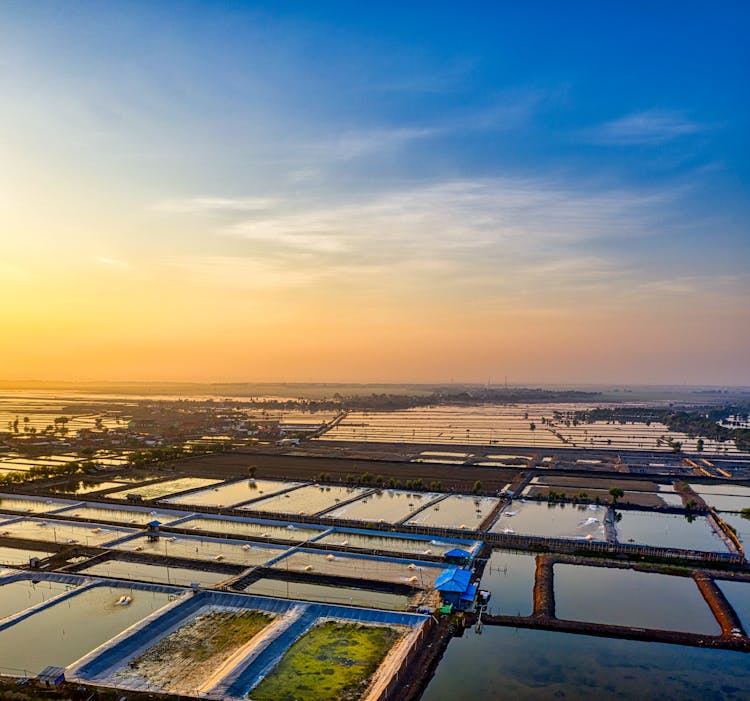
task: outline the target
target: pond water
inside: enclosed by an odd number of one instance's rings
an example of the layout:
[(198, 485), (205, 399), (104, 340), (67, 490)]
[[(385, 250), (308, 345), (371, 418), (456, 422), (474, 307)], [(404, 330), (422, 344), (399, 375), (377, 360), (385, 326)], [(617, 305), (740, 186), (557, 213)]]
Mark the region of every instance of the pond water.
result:
[(633, 543), (652, 546), (713, 552), (727, 552), (726, 546), (712, 529), (706, 517), (697, 515), (691, 523), (683, 515), (638, 511), (618, 511), (622, 519), (616, 522), (617, 540), (622, 543)]
[(262, 545), (233, 540), (214, 540), (202, 538), (198, 536), (184, 536), (163, 536), (155, 541), (149, 541), (146, 536), (136, 538), (115, 546), (116, 549), (134, 552), (141, 552), (188, 559), (222, 561), (232, 564), (241, 564), (247, 566), (260, 565), (284, 552), (285, 548)]
[(336, 518), (356, 520), (373, 523), (378, 522), (394, 523), (402, 520), (421, 507), (438, 497), (439, 493), (415, 493), (398, 490), (382, 490), (367, 497), (341, 507), (328, 514), (331, 518)]
[[(5, 673), (16, 675), (34, 676), (50, 665), (66, 667), (94, 648), (109, 640), (130, 626), (168, 603), (171, 596), (165, 593), (135, 590), (125, 587), (98, 586), (81, 592), (0, 632), (0, 665)], [(121, 596), (129, 596), (133, 599), (129, 605), (123, 606), (116, 603)]]
[(740, 514), (732, 513), (722, 513), (721, 516), (722, 520), (735, 529), (738, 537), (746, 546), (750, 546), (750, 519), (742, 517)]
[(542, 537), (595, 540), (600, 541), (605, 539), (604, 519), (607, 512), (606, 507), (593, 505), (555, 504), (555, 503), (514, 501), (505, 508), (490, 530), (499, 533), (503, 532)]
[(43, 499), (38, 500), (4, 496), (0, 498), (0, 508), (21, 513), (44, 513), (65, 507), (74, 504), (75, 502), (59, 500)]
[(0, 585), (0, 619), (10, 616), (55, 597), (73, 588), (72, 585), (57, 582), (45, 581), (33, 582), (29, 580), (22, 580)]
[(747, 701), (747, 680), (750, 675), (750, 655), (740, 652), (696, 648), (585, 636), (529, 629), (518, 629), (484, 626), (481, 636), (468, 629), (461, 638), (453, 639), (421, 701), (445, 701), (449, 699), (470, 699), (474, 701), (496, 701), (501, 698), (523, 701), (539, 701), (553, 699), (641, 701), (658, 697), (662, 701)]
[(123, 488), (123, 483), (107, 481), (96, 483), (77, 482), (72, 484), (52, 487), (51, 492), (80, 495), (101, 491), (108, 489), (113, 489), (118, 487)]
[(164, 524), (185, 516), (184, 512), (172, 512), (144, 509), (140, 510), (135, 508), (117, 508), (102, 506), (85, 505), (74, 507), (59, 513), (64, 516), (82, 518), (92, 521), (100, 521), (139, 525), (143, 525), (152, 521), (157, 520)]
[(50, 519), (23, 519), (18, 522), (0, 525), (0, 535), (31, 540), (70, 544), (79, 544), (97, 546), (134, 532), (132, 529), (128, 529), (96, 523), (82, 523), (62, 521)]
[(750, 629), (750, 582), (730, 581), (726, 581), (716, 580), (716, 583), (723, 592), (739, 617), (746, 632)]
[(221, 480), (201, 478), (183, 478), (164, 482), (132, 487), (105, 495), (108, 498), (126, 499), (128, 494), (133, 494), (140, 495), (144, 500), (161, 498), (175, 493), (219, 483)]
[(273, 565), (275, 569), (348, 577), (381, 581), (387, 581), (408, 584), (417, 588), (431, 588), (436, 578), (445, 569), (440, 566), (430, 566), (426, 564), (407, 560), (386, 560), (364, 557), (357, 557), (343, 554), (298, 550)]
[(201, 516), (189, 519), (177, 525), (179, 528), (229, 534), (239, 536), (250, 536), (286, 540), (293, 543), (305, 541), (322, 533), (324, 528), (317, 529), (294, 524), (255, 523), (250, 521), (214, 518)]
[(405, 610), (408, 604), (408, 597), (403, 595), (360, 589), (267, 579), (260, 579), (247, 587), (244, 591), (253, 594), (282, 598), (338, 604), (392, 610)]
[(707, 484), (689, 483), (689, 486), (697, 493), (702, 496), (707, 495), (728, 495), (741, 496), (750, 499), (750, 487), (731, 483)]
[(556, 618), (635, 627), (719, 635), (721, 630), (693, 579), (689, 577), (670, 576), (623, 569), (556, 564), (554, 570)]
[(466, 495), (452, 495), (428, 507), (406, 523), (437, 527), (478, 529), (500, 500), (492, 497), (477, 497)]
[(224, 573), (210, 572), (193, 569), (169, 567), (144, 563), (109, 560), (97, 564), (78, 572), (79, 574), (128, 579), (137, 581), (152, 582), (181, 586), (189, 586), (192, 582), (197, 582), (203, 586), (209, 587), (234, 575)]
[(366, 493), (367, 489), (330, 486), (309, 485), (283, 494), (267, 498), (249, 505), (245, 508), (252, 510), (279, 513), (304, 514), (314, 514), (331, 507), (337, 503)]
[(52, 552), (16, 548), (0, 547), (0, 565), (28, 565), (30, 558), (35, 557), (44, 558), (50, 556)]
[(424, 538), (407, 538), (389, 535), (342, 532), (335, 532), (320, 539), (315, 542), (333, 545), (346, 545), (358, 548), (400, 552), (416, 555), (421, 554), (441, 555), (450, 550), (457, 547), (469, 550), (476, 544), (472, 542), (446, 543), (436, 539)]
[(494, 550), (484, 570), (481, 581), (480, 588), (492, 592), (488, 609), (491, 614), (502, 615), (530, 615), (533, 611), (533, 590), (535, 578), (536, 556), (508, 551)]
[(166, 499), (165, 502), (187, 505), (197, 505), (223, 507), (229, 507), (252, 499), (256, 499), (276, 493), (284, 489), (299, 485), (299, 482), (287, 482), (274, 480), (254, 479), (247, 479), (242, 481), (219, 485), (186, 495)]
[(732, 484), (712, 485), (691, 484), (692, 489), (698, 494), (710, 505), (720, 511), (738, 512), (745, 508), (750, 508), (750, 487), (746, 487)]

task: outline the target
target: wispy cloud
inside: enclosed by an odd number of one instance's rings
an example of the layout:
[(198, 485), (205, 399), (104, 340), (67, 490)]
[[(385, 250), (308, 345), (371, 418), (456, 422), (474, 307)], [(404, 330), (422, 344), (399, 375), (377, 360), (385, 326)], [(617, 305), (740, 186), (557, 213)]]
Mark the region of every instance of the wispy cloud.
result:
[(194, 198), (172, 199), (158, 203), (152, 208), (158, 211), (170, 213), (194, 214), (211, 213), (238, 213), (267, 210), (277, 204), (278, 200), (274, 198), (252, 197), (233, 198), (229, 197), (198, 197)]
[(622, 117), (602, 124), (586, 132), (586, 138), (596, 143), (607, 145), (660, 145), (687, 136), (696, 134), (705, 130), (705, 126), (690, 119), (680, 112), (661, 110), (650, 110), (631, 114)]

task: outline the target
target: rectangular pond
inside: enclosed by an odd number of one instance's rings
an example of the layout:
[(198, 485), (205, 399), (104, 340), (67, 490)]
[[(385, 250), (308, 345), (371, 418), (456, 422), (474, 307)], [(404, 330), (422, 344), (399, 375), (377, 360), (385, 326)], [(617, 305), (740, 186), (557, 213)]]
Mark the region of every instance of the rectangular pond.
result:
[(534, 555), (510, 551), (494, 550), (484, 569), (481, 581), (480, 588), (489, 591), (492, 595), (489, 604), (489, 613), (497, 615), (530, 615), (533, 611), (533, 589), (535, 580), (536, 560)]
[(747, 680), (750, 676), (750, 655), (742, 652), (675, 646), (666, 644), (602, 638), (539, 630), (484, 626), (481, 636), (467, 629), (462, 637), (452, 639), (421, 701), (445, 701), (455, 699), (469, 699), (473, 701), (496, 701), (502, 698), (517, 701), (537, 701), (557, 699), (581, 701), (640, 701), (657, 698), (664, 701), (747, 701)]
[(298, 600), (390, 610), (406, 610), (409, 598), (403, 595), (364, 589), (341, 587), (308, 583), (267, 579), (259, 579), (243, 590), (249, 593), (265, 596)]
[(186, 505), (196, 505), (222, 507), (229, 507), (250, 500), (272, 495), (280, 491), (299, 485), (299, 482), (288, 482), (275, 480), (255, 479), (247, 479), (218, 485), (186, 495), (165, 499), (164, 502)]
[(149, 500), (158, 499), (175, 493), (219, 483), (221, 480), (202, 478), (181, 478), (173, 480), (139, 486), (130, 487), (123, 490), (107, 494), (106, 498), (126, 499), (128, 494), (132, 494), (140, 496), (144, 500)]
[(312, 515), (329, 508), (340, 502), (366, 493), (367, 489), (320, 485), (308, 485), (298, 489), (252, 503), (245, 508), (256, 511), (264, 511), (276, 513), (286, 513), (302, 515)]
[(148, 554), (157, 554), (169, 557), (203, 560), (223, 561), (232, 564), (240, 564), (248, 567), (260, 565), (284, 552), (286, 548), (282, 546), (277, 547), (255, 543), (244, 543), (238, 540), (203, 538), (196, 536), (172, 536), (162, 535), (157, 541), (149, 541), (147, 535), (135, 538), (114, 546), (115, 549), (133, 552), (142, 552)]
[(219, 582), (232, 577), (232, 574), (199, 570), (136, 562), (113, 560), (108, 560), (96, 564), (83, 570), (78, 570), (77, 574), (106, 577), (164, 584), (176, 586), (189, 586), (194, 582), (206, 587), (211, 587)]
[(0, 583), (0, 620), (13, 615), (44, 602), (72, 589), (73, 585), (44, 580), (36, 582), (29, 580), (18, 580), (4, 584)]
[[(44, 558), (49, 556), (53, 553), (49, 551), (4, 547), (0, 546), (0, 565), (28, 565), (31, 557)], [(0, 532), (3, 530), (0, 527)]]
[(82, 481), (70, 484), (52, 487), (51, 491), (58, 493), (81, 495), (97, 492), (109, 489), (119, 488), (122, 489), (124, 485), (119, 482), (107, 481), (95, 483), (90, 483)]
[(327, 514), (332, 518), (348, 519), (374, 523), (378, 522), (395, 523), (407, 518), (411, 514), (440, 495), (436, 493), (415, 493), (398, 490), (381, 490), (365, 498), (343, 506)]
[(397, 535), (383, 534), (376, 531), (367, 533), (348, 531), (337, 531), (315, 541), (319, 543), (334, 546), (340, 545), (366, 549), (399, 552), (414, 555), (442, 555), (449, 550), (456, 548), (471, 550), (476, 547), (477, 543), (469, 541), (457, 541), (449, 542), (427, 536), (419, 538), (401, 537)]
[(736, 485), (730, 484), (713, 485), (691, 484), (692, 489), (703, 498), (705, 502), (719, 511), (735, 512), (739, 512), (746, 508), (750, 508), (750, 487)]
[(155, 520), (161, 521), (162, 525), (185, 516), (185, 512), (171, 512), (146, 508), (126, 507), (86, 504), (70, 508), (60, 512), (61, 516), (74, 517), (94, 521), (99, 521), (119, 523), (131, 525), (144, 525)]
[(275, 569), (345, 577), (379, 581), (386, 581), (410, 585), (416, 588), (428, 589), (432, 587), (436, 578), (445, 568), (439, 565), (433, 566), (429, 563), (389, 558), (381, 558), (320, 551), (297, 550), (273, 565)]
[(740, 619), (746, 632), (750, 631), (750, 582), (735, 581), (715, 580), (716, 583), (722, 591)]
[(25, 518), (21, 520), (11, 523), (0, 524), (0, 536), (4, 536), (39, 541), (52, 542), (60, 544), (78, 544), (94, 546), (98, 546), (123, 536), (133, 533), (132, 529), (93, 523), (81, 523), (39, 518)]
[(0, 498), (0, 508), (11, 511), (22, 513), (44, 513), (63, 508), (63, 507), (72, 505), (76, 502), (43, 498), (35, 499), (2, 495)]
[(691, 521), (683, 515), (640, 511), (617, 511), (618, 519), (616, 523), (617, 538), (620, 543), (630, 543), (660, 547), (683, 549), (711, 552), (727, 552), (727, 547), (713, 530), (705, 516), (690, 516)]
[(650, 573), (626, 569), (554, 564), (554, 579), (556, 615), (560, 619), (636, 627), (718, 635), (721, 629), (692, 578)]
[(286, 524), (282, 522), (262, 521), (258, 522), (240, 518), (223, 518), (204, 516), (196, 516), (177, 525), (178, 528), (199, 531), (205, 531), (217, 533), (224, 533), (238, 537), (249, 536), (287, 541), (294, 543), (302, 542), (319, 535), (325, 531), (324, 527), (317, 528), (294, 524)]
[[(18, 676), (35, 676), (49, 665), (65, 667), (137, 622), (168, 603), (173, 596), (165, 593), (138, 590), (127, 587), (96, 586), (81, 592), (33, 615), (14, 625), (0, 631), (0, 664), (6, 673)], [(129, 605), (118, 605), (123, 596), (132, 597)]]
[(490, 530), (494, 532), (542, 537), (601, 541), (605, 540), (604, 520), (607, 513), (606, 506), (563, 504), (529, 501), (514, 501), (504, 509)]
[(497, 505), (500, 500), (492, 497), (481, 497), (465, 495), (452, 495), (424, 509), (406, 523), (429, 526), (477, 530), (483, 522)]

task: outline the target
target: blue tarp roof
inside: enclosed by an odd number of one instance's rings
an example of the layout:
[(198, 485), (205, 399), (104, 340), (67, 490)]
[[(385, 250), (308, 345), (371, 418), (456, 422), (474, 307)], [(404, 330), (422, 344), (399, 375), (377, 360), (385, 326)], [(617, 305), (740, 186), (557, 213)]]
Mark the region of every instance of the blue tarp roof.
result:
[(442, 592), (451, 592), (464, 593), (469, 586), (471, 577), (471, 571), (457, 568), (451, 568), (446, 570), (437, 577), (435, 581), (435, 589)]
[(464, 592), (460, 597), (461, 600), (471, 602), (475, 599), (478, 586), (477, 584), (471, 584)]
[(471, 557), (471, 553), (465, 550), (459, 548), (455, 548), (448, 551), (444, 554), (444, 557), (465, 558)]

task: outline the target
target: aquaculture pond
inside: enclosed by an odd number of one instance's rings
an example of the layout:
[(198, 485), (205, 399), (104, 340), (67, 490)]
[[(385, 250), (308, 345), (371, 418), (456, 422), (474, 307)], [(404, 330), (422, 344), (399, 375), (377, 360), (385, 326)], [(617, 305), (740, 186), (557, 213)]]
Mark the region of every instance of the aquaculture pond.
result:
[(286, 548), (253, 543), (245, 543), (241, 541), (204, 538), (197, 536), (171, 536), (163, 535), (155, 541), (150, 541), (145, 535), (113, 546), (117, 549), (134, 552), (141, 552), (179, 558), (220, 561), (248, 566), (260, 565), (284, 552)]
[(721, 539), (713, 530), (705, 516), (692, 516), (690, 521), (685, 515), (638, 511), (618, 511), (616, 527), (618, 541), (622, 543), (631, 543), (661, 547), (713, 552), (726, 552), (727, 548)]
[(750, 582), (716, 580), (716, 583), (723, 592), (739, 617), (746, 632), (750, 631)]
[(593, 505), (576, 505), (514, 500), (511, 504), (504, 509), (490, 530), (494, 532), (554, 538), (595, 540), (600, 541), (605, 539), (604, 521), (607, 511), (606, 507)]
[(530, 615), (533, 610), (533, 590), (535, 579), (536, 560), (535, 556), (511, 551), (494, 550), (484, 569), (480, 585), (481, 589), (490, 591), (492, 595), (489, 604), (489, 612), (498, 615)]
[(334, 486), (308, 485), (292, 491), (255, 502), (245, 507), (250, 510), (280, 513), (303, 514), (314, 514), (334, 506), (338, 503), (366, 493), (367, 489)]
[(274, 480), (254, 479), (246, 479), (241, 481), (218, 485), (185, 495), (166, 499), (165, 502), (186, 505), (197, 505), (223, 507), (229, 507), (249, 500), (258, 499), (298, 485), (300, 482), (287, 482)]
[(418, 538), (411, 538), (381, 534), (377, 532), (365, 533), (340, 531), (332, 533), (317, 540), (316, 543), (334, 546), (339, 545), (367, 549), (398, 552), (415, 555), (423, 554), (439, 556), (454, 548), (462, 548), (468, 550), (476, 547), (477, 543), (468, 541), (446, 542), (428, 537)]
[(121, 687), (186, 695), (198, 695), (206, 692), (216, 684), (226, 662), (250, 642), (253, 638), (273, 621), (274, 616), (259, 611), (211, 606), (202, 610), (168, 635), (118, 669), (106, 679), (106, 683)]
[(58, 493), (81, 495), (97, 492), (109, 489), (120, 488), (124, 486), (122, 483), (109, 481), (94, 483), (82, 482), (75, 482), (71, 484), (52, 487), (51, 491)]
[(0, 620), (46, 601), (72, 589), (72, 585), (57, 582), (47, 581), (16, 580), (5, 584), (0, 583)]
[(179, 586), (189, 586), (193, 583), (198, 583), (205, 587), (211, 587), (217, 583), (233, 576), (232, 574), (166, 566), (145, 563), (114, 560), (108, 560), (79, 571), (78, 574), (117, 578)]
[(293, 524), (265, 522), (258, 523), (242, 519), (224, 518), (217, 518), (205, 516), (196, 516), (178, 524), (177, 528), (199, 531), (203, 531), (233, 535), (238, 537), (247, 536), (288, 541), (292, 543), (302, 542), (319, 535), (325, 531), (324, 527), (316, 528)]
[[(168, 603), (173, 596), (165, 593), (138, 590), (125, 587), (96, 586), (85, 590), (35, 614), (14, 625), (0, 631), (0, 665), (5, 673), (15, 675), (34, 676), (50, 665), (66, 667), (94, 648), (106, 642), (130, 626)], [(117, 604), (125, 595), (132, 598), (128, 605)]]
[(167, 496), (175, 493), (219, 483), (221, 480), (202, 478), (182, 478), (169, 481), (130, 487), (123, 490), (107, 494), (106, 498), (126, 499), (128, 494), (132, 494), (140, 496), (143, 500), (152, 500)]
[(721, 629), (702, 596), (694, 580), (690, 577), (669, 576), (626, 569), (557, 564), (554, 567), (554, 579), (556, 614), (558, 618), (616, 625), (707, 634), (720, 634)]
[[(0, 547), (0, 565), (28, 565), (30, 558), (34, 557), (43, 558), (50, 556), (52, 552), (47, 551), (5, 547)], [(3, 528), (0, 528), (1, 533)]]
[(316, 625), (293, 644), (273, 669), (247, 696), (254, 701), (294, 701), (301, 698), (307, 701), (354, 700), (359, 699), (366, 689), (371, 679), (392, 647), (406, 633), (403, 628), (356, 624), (340, 621), (326, 621)]
[(328, 603), (389, 610), (406, 610), (410, 598), (404, 595), (357, 588), (352, 588), (288, 581), (277, 580), (264, 578), (260, 579), (246, 587), (244, 591), (251, 594), (281, 598)]
[(422, 562), (413, 562), (389, 558), (380, 558), (329, 553), (318, 551), (296, 550), (272, 566), (277, 569), (373, 580), (408, 584), (416, 588), (431, 588), (437, 576), (443, 571), (444, 567)]
[(449, 699), (470, 699), (474, 701), (495, 701), (500, 698), (522, 701), (545, 701), (549, 699), (641, 701), (658, 697), (661, 701), (747, 701), (747, 681), (750, 676), (750, 655), (741, 652), (696, 648), (567, 634), (538, 630), (484, 626), (480, 636), (470, 629), (461, 637), (452, 640), (421, 701), (445, 701)]
[[(76, 502), (69, 501), (45, 499), (32, 499), (17, 497), (2, 496), (0, 499), (0, 508), (11, 511), (22, 513), (44, 513), (72, 505)], [(0, 518), (5, 516), (1, 513)]]
[(81, 523), (48, 519), (35, 519), (29, 518), (10, 523), (0, 524), (0, 536), (6, 536), (17, 538), (66, 544), (79, 544), (97, 546), (134, 532), (134, 530), (94, 523)]
[(80, 505), (60, 512), (62, 516), (79, 518), (91, 521), (99, 521), (120, 523), (130, 525), (144, 525), (155, 520), (165, 525), (169, 522), (185, 516), (185, 512), (172, 512), (123, 507), (113, 507), (90, 505)]
[(452, 495), (429, 506), (412, 518), (407, 523), (428, 526), (477, 530), (499, 502), (499, 499), (490, 497), (478, 497), (466, 495)]
[(750, 518), (746, 518), (739, 514), (733, 513), (722, 513), (721, 516), (722, 520), (735, 529), (737, 535), (746, 547), (750, 547)]
[(750, 508), (750, 487), (730, 484), (712, 485), (691, 484), (692, 489), (698, 494), (711, 506), (720, 511), (739, 512), (746, 508)]
[(374, 493), (364, 498), (336, 509), (328, 514), (331, 518), (349, 519), (375, 523), (379, 522), (394, 523), (405, 519), (415, 511), (441, 495), (437, 493), (415, 493), (397, 490), (383, 490)]

